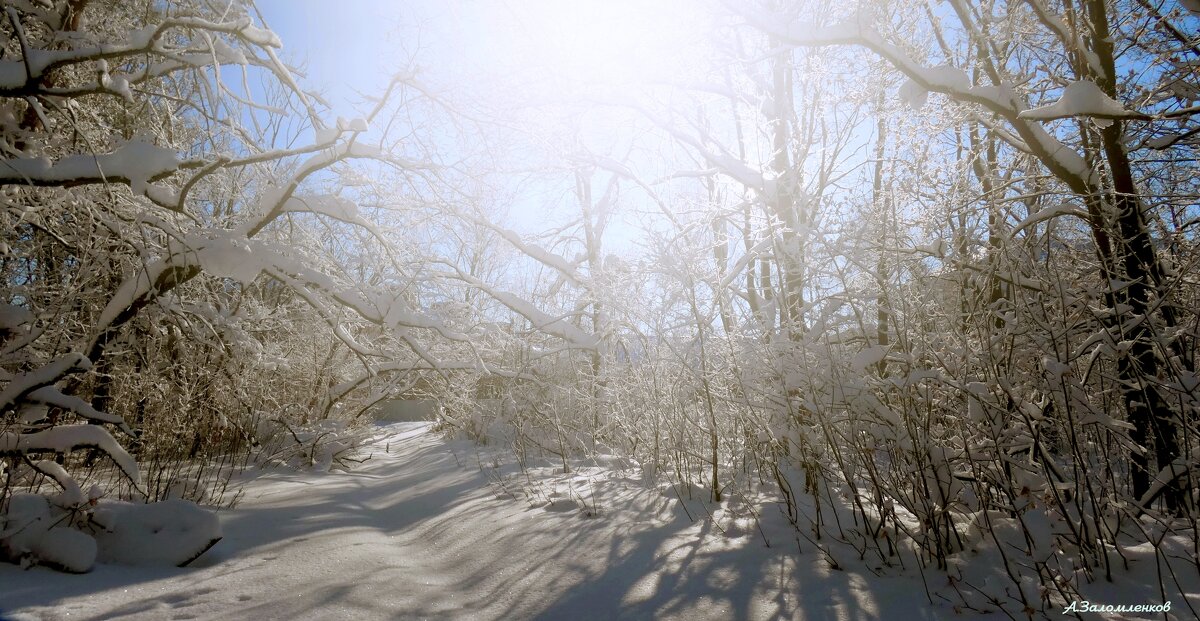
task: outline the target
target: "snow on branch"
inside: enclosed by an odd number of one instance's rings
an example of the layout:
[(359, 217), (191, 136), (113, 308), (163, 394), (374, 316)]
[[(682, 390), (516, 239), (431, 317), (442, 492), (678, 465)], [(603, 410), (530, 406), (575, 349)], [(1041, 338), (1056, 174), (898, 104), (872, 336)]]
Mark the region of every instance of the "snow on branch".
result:
[(1073, 216), (1086, 221), (1091, 221), (1090, 215), (1085, 211), (1069, 203), (1061, 203), (1055, 206), (1044, 208), (1030, 214), (1019, 222), (1010, 230), (1006, 232), (1006, 236), (1011, 238), (1021, 231), (1031, 226), (1050, 219), (1061, 216)]
[(524, 241), (519, 234), (514, 231), (495, 225), (483, 218), (477, 218), (476, 222), (488, 227), (500, 235), (514, 247), (535, 260), (553, 269), (577, 286), (582, 286), (583, 280), (569, 261), (563, 257), (548, 251), (537, 245)]
[[(235, 230), (242, 237), (253, 237), (281, 214), (294, 209), (299, 205), (290, 202), (302, 182), (310, 176), (339, 162), (348, 159), (385, 159), (379, 146), (350, 140), (323, 148), (304, 160), (290, 178), (280, 183), (272, 190), (265, 193), (251, 210), (254, 215)], [(419, 163), (407, 162), (405, 164), (414, 168), (423, 166)]]
[(441, 373), (453, 371), (483, 373), (513, 379), (535, 379), (535, 374), (492, 367), (480, 360), (452, 360), (450, 361), (438, 361), (434, 364), (429, 363), (421, 364), (415, 361), (392, 361), (366, 366), (362, 372), (351, 379), (344, 381), (329, 388), (329, 396), (335, 401), (344, 397), (355, 389), (372, 379), (385, 374), (394, 373), (402, 376), (423, 371)]
[(127, 477), (135, 484), (140, 483), (140, 475), (135, 461), (119, 444), (104, 427), (90, 424), (76, 424), (59, 426), (33, 433), (0, 432), (0, 455), (21, 455), (40, 452), (50, 452), (66, 454), (81, 448), (96, 448), (108, 454)]
[(1140, 513), (1148, 509), (1157, 498), (1167, 491), (1171, 484), (1189, 474), (1200, 470), (1200, 460), (1182, 456), (1163, 467), (1155, 477), (1147, 491), (1138, 499), (1137, 504)]
[(1051, 31), (1070, 49), (1077, 51), (1086, 63), (1089, 71), (1093, 75), (1112, 77), (1106, 75), (1105, 67), (1091, 47), (1077, 31), (1057, 16), (1040, 0), (1025, 0), (1039, 20), (1045, 27)]
[[(433, 330), (441, 336), (450, 340), (461, 341), (469, 341), (468, 336), (448, 328), (440, 322), (430, 317), (419, 314), (410, 309), (403, 300), (396, 298), (379, 310), (383, 313), (381, 321), (384, 325), (393, 328), (419, 328)], [(363, 314), (365, 318), (372, 319), (369, 315)]]
[(343, 307), (352, 310), (364, 320), (400, 331), (411, 328), (432, 330), (444, 338), (456, 341), (469, 341), (468, 336), (449, 328), (436, 319), (413, 311), (401, 298), (367, 294), (340, 286), (329, 275), (300, 267), (283, 255), (262, 250), (256, 250), (258, 261), (256, 265), (270, 276), (294, 290), (333, 325), (336, 324), (335, 314), (318, 298), (318, 291)]
[(1054, 103), (1020, 112), (1019, 118), (1043, 121), (1080, 116), (1085, 116), (1104, 119), (1143, 119), (1148, 117), (1142, 113), (1128, 110), (1119, 102), (1111, 98), (1089, 79), (1070, 83), (1064, 88), (1061, 98)]
[(475, 277), (456, 268), (457, 278), (480, 290), (529, 321), (535, 329), (563, 340), (578, 348), (585, 349), (596, 349), (599, 343), (599, 339), (567, 321), (563, 316), (555, 317), (535, 307), (529, 302), (510, 292), (497, 289)]
[(201, 159), (181, 159), (174, 150), (158, 146), (136, 139), (127, 142), (113, 152), (104, 154), (86, 154), (66, 156), (55, 162), (43, 157), (0, 160), (0, 184), (28, 184), (38, 186), (73, 186), (102, 183), (125, 183), (136, 193), (144, 193), (149, 183), (162, 179), (182, 169), (200, 167), (206, 163)]
[[(632, 102), (630, 105), (667, 132), (676, 140), (694, 149), (701, 157), (718, 171), (746, 187), (761, 192), (770, 186), (763, 174), (729, 152), (709, 133), (701, 129), (701, 136), (697, 138), (678, 129), (675, 125), (641, 105)], [(712, 149), (707, 145), (714, 145), (717, 149)]]
[[(18, 97), (42, 93), (41, 80), (53, 69), (81, 63), (125, 58), (147, 53), (169, 55), (172, 51), (163, 46), (164, 34), (171, 30), (196, 30), (233, 35), (245, 42), (268, 50), (282, 45), (278, 37), (272, 32), (254, 26), (248, 18), (227, 22), (216, 22), (196, 17), (174, 17), (132, 32), (125, 41), (71, 49), (32, 49), (23, 46), (23, 57), (19, 60), (0, 60), (0, 97)], [(236, 61), (238, 57), (215, 50), (216, 59)], [(7, 11), (11, 21), (20, 22), (11, 6)], [(213, 56), (208, 56), (208, 61), (212, 62)]]
[(45, 386), (31, 392), (26, 396), (25, 400), (37, 404), (58, 407), (76, 414), (81, 417), (93, 421), (118, 425), (121, 430), (130, 435), (134, 435), (133, 431), (121, 416), (100, 411), (96, 409), (84, 400), (78, 397), (64, 394), (57, 388), (53, 386)]
[(921, 88), (946, 95), (957, 102), (978, 104), (1005, 119), (1014, 129), (1027, 148), (1053, 173), (1078, 193), (1087, 193), (1095, 183), (1093, 170), (1076, 150), (1057, 139), (1037, 123), (1030, 122), (1020, 115), (1027, 109), (1012, 84), (973, 85), (964, 71), (951, 67), (926, 67), (912, 58), (899, 46), (886, 41), (864, 14), (857, 14), (845, 21), (831, 26), (824, 26), (726, 2), (730, 9), (742, 15), (750, 25), (790, 45), (801, 47), (818, 47), (844, 45), (857, 45), (873, 51)]
[(0, 331), (12, 331), (27, 325), (33, 324), (34, 320), (34, 315), (27, 309), (21, 306), (4, 303), (0, 303)]
[(40, 388), (52, 384), (68, 373), (79, 370), (86, 370), (91, 367), (91, 363), (84, 355), (77, 353), (71, 353), (60, 357), (36, 370), (15, 375), (0, 393), (0, 411), (10, 407)]
[(318, 196), (292, 197), (284, 203), (284, 211), (291, 213), (309, 213), (323, 215), (348, 224), (357, 224), (364, 223), (358, 212), (358, 207), (356, 203), (339, 195), (316, 195)]
[[(652, 183), (645, 180), (627, 165), (610, 157), (594, 156), (583, 160), (597, 167), (608, 171), (622, 178), (630, 181), (643, 190), (645, 196), (653, 202), (661, 214), (676, 226), (681, 226), (677, 215), (673, 210), (659, 195), (652, 186), (663, 182), (665, 180), (657, 180)], [(712, 169), (699, 172), (693, 175), (678, 173), (674, 175), (669, 175), (667, 179), (685, 176), (708, 177), (716, 173), (716, 169)]]
[(63, 491), (55, 497), (50, 499), (55, 505), (66, 508), (78, 506), (87, 501), (87, 497), (74, 478), (70, 476), (62, 466), (51, 460), (40, 460), (31, 464), (36, 470), (53, 479)]
[(719, 284), (717, 290), (725, 290), (732, 286), (735, 279), (740, 276), (749, 264), (755, 260), (768, 255), (774, 242), (772, 238), (768, 238), (760, 241), (751, 248), (728, 269), (723, 279)]
[[(249, 210), (252, 215), (233, 230), (218, 229), (188, 236), (187, 247), (153, 262), (126, 279), (111, 297), (97, 320), (97, 336), (89, 346), (89, 353), (106, 332), (130, 317), (144, 304), (207, 269), (218, 276), (230, 277), (243, 282), (252, 280), (267, 264), (259, 255), (261, 251), (253, 247), (250, 240), (282, 214), (295, 209), (300, 203), (290, 202), (301, 183), (308, 177), (342, 160), (352, 158), (382, 158), (379, 147), (350, 141), (334, 145), (322, 145), (317, 152), (304, 161), (290, 178), (265, 193)], [(272, 152), (270, 159), (281, 159), (289, 155), (308, 153), (313, 149), (303, 148), (293, 150)], [(350, 304), (358, 310), (366, 306)], [(360, 217), (354, 223), (364, 225)]]

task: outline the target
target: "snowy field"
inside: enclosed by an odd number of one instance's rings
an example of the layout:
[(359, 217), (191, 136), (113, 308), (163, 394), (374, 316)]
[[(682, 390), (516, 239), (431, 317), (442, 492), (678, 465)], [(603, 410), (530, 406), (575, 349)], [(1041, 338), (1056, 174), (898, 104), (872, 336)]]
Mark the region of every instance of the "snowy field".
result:
[[(241, 505), (222, 514), (223, 540), (187, 568), (127, 567), (101, 564), (84, 576), (0, 563), (0, 617), (3, 621), (239, 619), (823, 619), (854, 620), (886, 619), (1007, 618), (998, 613), (957, 612), (942, 600), (931, 606), (919, 574), (877, 575), (846, 550), (829, 546), (842, 569), (836, 570), (769, 505), (757, 521), (735, 503), (680, 502), (669, 485), (649, 486), (615, 458), (565, 474), (547, 467), (520, 473), (503, 450), (482, 450), (465, 441), (448, 441), (431, 432), (428, 423), (398, 423), (382, 427), (367, 449), (370, 459), (352, 472), (317, 473), (269, 469), (247, 483)], [(1119, 597), (1139, 597), (1135, 580)]]

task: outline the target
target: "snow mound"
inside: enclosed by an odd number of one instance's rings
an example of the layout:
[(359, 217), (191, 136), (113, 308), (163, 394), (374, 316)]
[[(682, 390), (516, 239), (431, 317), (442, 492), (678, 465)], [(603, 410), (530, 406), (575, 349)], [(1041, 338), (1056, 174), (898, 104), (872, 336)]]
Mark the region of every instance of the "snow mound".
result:
[(221, 539), (220, 521), (216, 515), (186, 500), (172, 499), (144, 505), (115, 501), (104, 502), (96, 509), (93, 521), (103, 527), (95, 536), (99, 546), (98, 557), (101, 562), (125, 565), (186, 565), (206, 551)]
[(40, 564), (72, 573), (85, 573), (91, 570), (97, 557), (97, 543), (93, 537), (72, 528), (57, 525), (44, 533), (32, 545), (30, 551), (37, 559)]
[(0, 515), (5, 520), (0, 523), (0, 551), (9, 558), (16, 559), (29, 552), (38, 539), (50, 528), (50, 508), (47, 500), (40, 495), (25, 493), (17, 493), (10, 496), (7, 513)]
[(88, 573), (96, 562), (126, 565), (187, 565), (221, 539), (220, 523), (216, 515), (184, 500), (171, 500), (150, 504), (137, 504), (118, 501), (102, 501), (89, 516), (67, 511), (55, 506), (45, 496), (18, 492), (10, 498), (6, 512), (0, 515), (0, 557), (25, 566), (42, 565), (74, 573)]
[(74, 573), (84, 573), (90, 570), (96, 560), (97, 548), (95, 540), (86, 534), (74, 529), (58, 525), (49, 503), (45, 497), (36, 494), (18, 493), (11, 496), (0, 536), (0, 556), (24, 566), (42, 565)]

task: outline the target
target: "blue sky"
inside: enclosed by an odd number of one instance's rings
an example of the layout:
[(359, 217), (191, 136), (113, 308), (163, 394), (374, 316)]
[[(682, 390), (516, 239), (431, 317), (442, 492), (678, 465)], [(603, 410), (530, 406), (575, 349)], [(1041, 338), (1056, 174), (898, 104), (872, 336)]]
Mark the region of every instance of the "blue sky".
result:
[(501, 90), (533, 79), (570, 87), (606, 84), (619, 88), (641, 80), (670, 79), (697, 63), (694, 20), (701, 12), (687, 0), (257, 0), (267, 23), (284, 41), (284, 58), (308, 65), (303, 84), (326, 92), (337, 114), (352, 117), (350, 104), (361, 100), (353, 92), (380, 93), (392, 74), (417, 62), (423, 80), (472, 88), (500, 85)]
[[(284, 45), (281, 56), (291, 64), (303, 67), (302, 87), (321, 92), (333, 108), (329, 118), (364, 116), (371, 108), (357, 92), (370, 96), (382, 93), (393, 74), (416, 65), (421, 82), (454, 91), (457, 98), (471, 103), (523, 92), (516, 100), (536, 94), (569, 97), (575, 89), (610, 88), (619, 92), (639, 80), (672, 78), (697, 60), (686, 40), (688, 17), (697, 14), (690, 0), (371, 0), (257, 0), (267, 25), (279, 35)], [(604, 109), (577, 120), (581, 134), (600, 146), (636, 130), (613, 109)], [(564, 203), (569, 215), (573, 197), (526, 196), (519, 200), (511, 225), (530, 230), (547, 226), (543, 204)], [(631, 233), (613, 223), (612, 242)], [(538, 125), (537, 115), (503, 120)]]
[(269, 25), (284, 42), (283, 57), (293, 64), (304, 65), (306, 72), (301, 84), (325, 93), (336, 115), (352, 117), (362, 100), (355, 91), (371, 94), (381, 93), (394, 73), (407, 66), (420, 47), (425, 47), (422, 57), (430, 51), (429, 40), (445, 33), (433, 33), (437, 27), (445, 25), (446, 19), (436, 18), (440, 2), (425, 0), (340, 0), (258, 0), (257, 4)]

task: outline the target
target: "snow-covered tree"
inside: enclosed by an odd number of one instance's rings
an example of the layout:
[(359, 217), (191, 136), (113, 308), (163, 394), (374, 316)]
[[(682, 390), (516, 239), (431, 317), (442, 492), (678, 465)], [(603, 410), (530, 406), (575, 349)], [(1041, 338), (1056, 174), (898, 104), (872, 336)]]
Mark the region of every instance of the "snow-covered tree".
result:
[[(0, 262), (3, 284), (0, 367), (0, 453), (4, 475), (1, 531), (7, 557), (36, 559), (38, 543), (13, 538), (24, 529), (12, 490), (46, 475), (64, 489), (49, 499), (55, 510), (89, 515), (102, 490), (83, 492), (68, 471), (104, 455), (123, 476), (112, 492), (135, 498), (186, 495), (202, 499), (208, 490), (190, 489), (161, 467), (144, 480), (135, 455), (154, 463), (164, 442), (184, 446), (167, 460), (213, 456), (209, 448), (249, 450), (258, 420), (290, 405), (317, 413), (327, 408), (343, 351), (361, 360), (392, 361), (422, 350), (410, 330), (457, 336), (410, 305), (401, 290), (406, 283), (381, 280), (354, 269), (354, 254), (372, 240), (391, 245), (355, 201), (347, 162), (370, 159), (375, 165), (420, 172), (430, 165), (403, 157), (403, 146), (384, 132), (373, 137), (391, 148), (367, 143), (368, 120), (321, 119), (319, 101), (302, 91), (279, 57), (280, 40), (262, 23), (252, 3), (63, 1), (6, 3), (0, 32), (6, 41), (0, 66), (0, 186), (5, 237)], [(284, 394), (264, 394), (265, 379), (291, 369), (306, 390)], [(328, 354), (303, 354), (315, 323), (326, 328)], [(364, 245), (347, 253), (334, 242), (357, 230)], [(378, 114), (404, 85), (397, 79), (373, 110)], [(44, 558), (83, 571), (91, 561)], [(404, 274), (393, 260), (392, 274)]]

